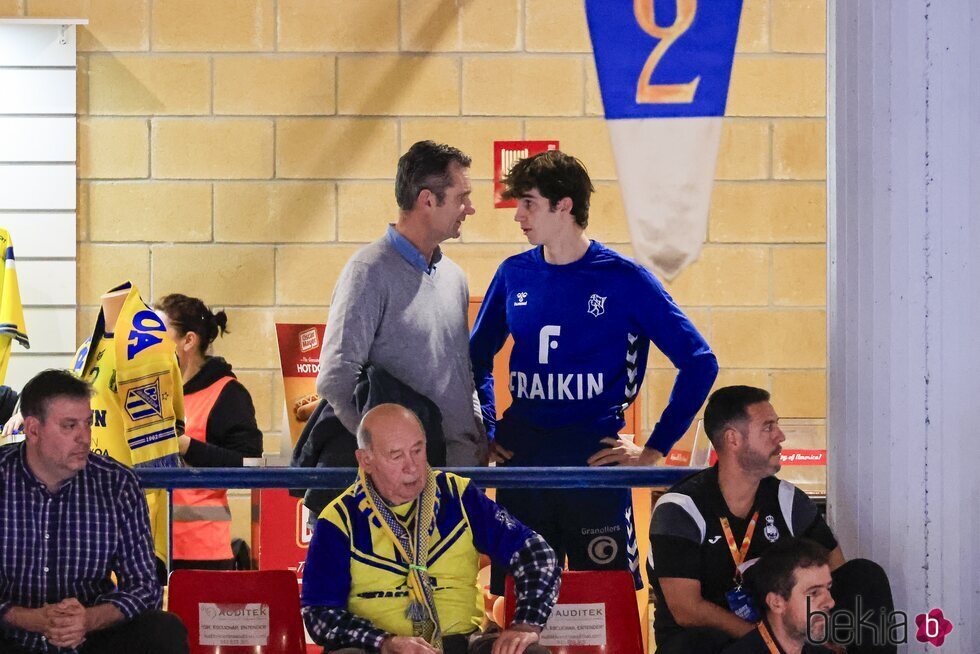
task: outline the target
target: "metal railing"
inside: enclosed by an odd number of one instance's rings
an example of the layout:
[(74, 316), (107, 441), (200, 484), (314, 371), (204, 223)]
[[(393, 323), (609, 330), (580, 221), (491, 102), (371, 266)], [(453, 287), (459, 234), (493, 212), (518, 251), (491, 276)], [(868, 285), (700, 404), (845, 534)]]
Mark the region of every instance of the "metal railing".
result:
[[(700, 468), (668, 467), (465, 467), (447, 469), (471, 480), (482, 487), (495, 488), (579, 488), (668, 487), (690, 474), (697, 472)], [(353, 482), (357, 470), (353, 468), (265, 468), (139, 468), (135, 471), (146, 488), (224, 488), (228, 489), (257, 488), (345, 488)]]

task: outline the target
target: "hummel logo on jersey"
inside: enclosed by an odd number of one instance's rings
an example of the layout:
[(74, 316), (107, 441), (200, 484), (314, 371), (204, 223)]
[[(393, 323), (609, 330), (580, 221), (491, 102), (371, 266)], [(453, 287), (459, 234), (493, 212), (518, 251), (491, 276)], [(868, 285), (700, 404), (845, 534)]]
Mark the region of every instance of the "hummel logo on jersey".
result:
[(516, 294), (517, 301), (514, 302), (513, 306), (527, 306), (527, 301), (528, 292), (520, 292)]
[(712, 538), (708, 539), (709, 544), (714, 544), (718, 542), (721, 537), (720, 535), (719, 535)]
[(596, 294), (592, 294), (589, 299), (588, 304), (588, 313), (596, 317), (598, 317), (604, 313), (604, 305), (607, 297), (603, 297)]

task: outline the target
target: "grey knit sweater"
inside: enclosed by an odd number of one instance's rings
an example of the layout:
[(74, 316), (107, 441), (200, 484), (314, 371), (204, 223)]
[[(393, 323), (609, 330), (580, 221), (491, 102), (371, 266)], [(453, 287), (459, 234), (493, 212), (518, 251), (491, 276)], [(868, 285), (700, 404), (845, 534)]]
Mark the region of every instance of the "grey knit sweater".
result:
[(317, 393), (328, 401), (346, 428), (354, 433), (361, 418), (353, 404), (353, 393), (361, 369), (369, 362), (379, 366), (435, 403), (442, 413), (448, 466), (474, 466), (483, 464), (488, 447), (473, 379), (468, 347), (467, 309), (469, 298), (466, 278), (461, 268), (444, 255), (437, 264), (433, 274), (425, 274), (406, 261), (386, 239), (382, 238), (362, 248), (344, 266), (335, 288), (329, 313), (317, 380)]

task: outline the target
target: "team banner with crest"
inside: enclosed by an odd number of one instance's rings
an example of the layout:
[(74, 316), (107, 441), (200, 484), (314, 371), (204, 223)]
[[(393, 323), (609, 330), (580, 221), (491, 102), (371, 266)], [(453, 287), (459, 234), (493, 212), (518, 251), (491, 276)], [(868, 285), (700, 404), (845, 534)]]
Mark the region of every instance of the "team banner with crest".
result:
[(601, 92), (636, 259), (669, 280), (698, 257), (706, 232), (710, 198), (743, 0), (586, 0), (586, 10)]

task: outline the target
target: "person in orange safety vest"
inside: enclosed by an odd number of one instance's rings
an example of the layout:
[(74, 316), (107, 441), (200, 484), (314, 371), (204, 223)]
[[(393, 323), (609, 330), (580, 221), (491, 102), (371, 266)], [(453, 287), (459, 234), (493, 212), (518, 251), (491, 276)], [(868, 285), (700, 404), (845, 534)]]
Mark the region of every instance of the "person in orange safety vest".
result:
[[(230, 365), (222, 358), (206, 354), (214, 340), (227, 331), (227, 317), (224, 311), (214, 313), (199, 299), (172, 293), (155, 304), (175, 345), (183, 382), (186, 427), (184, 435), (179, 437), (179, 451), (185, 462), (193, 467), (242, 467), (244, 458), (262, 456), (262, 434), (256, 423), (254, 406), (247, 390), (236, 378)], [(180, 489), (173, 492), (172, 534), (173, 542), (173, 568), (234, 569), (234, 560), (231, 548), (231, 515), (225, 489)]]

